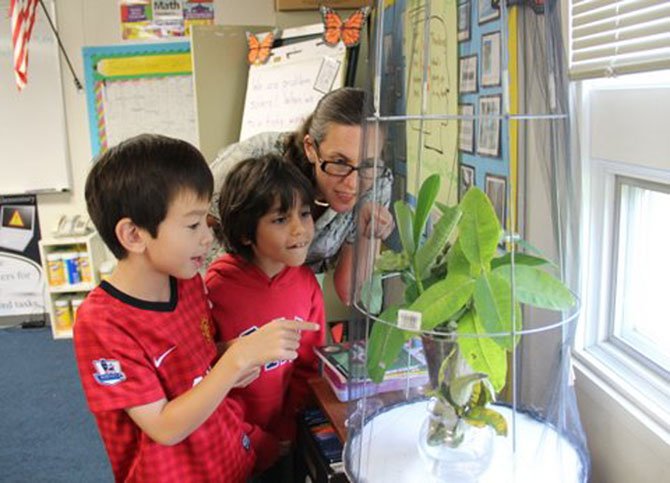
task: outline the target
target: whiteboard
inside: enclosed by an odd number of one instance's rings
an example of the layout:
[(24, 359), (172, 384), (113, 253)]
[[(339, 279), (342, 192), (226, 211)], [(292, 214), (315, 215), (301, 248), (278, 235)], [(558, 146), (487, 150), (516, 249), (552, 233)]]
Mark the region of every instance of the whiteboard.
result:
[(240, 138), (242, 140), (262, 132), (273, 131), (289, 131), (297, 129), (308, 115), (312, 113), (318, 102), (324, 94), (343, 85), (344, 80), (346, 47), (341, 43), (333, 47), (326, 46), (320, 38), (275, 48), (266, 64), (250, 66)]
[[(10, 21), (6, 16), (9, 9), (9, 0), (0, 0), (0, 98), (0, 144), (2, 151), (0, 166), (0, 194), (14, 194), (71, 189), (71, 181), (58, 47), (43, 10), (38, 6), (33, 34), (28, 47), (28, 83), (22, 92), (18, 91), (14, 78), (10, 29)], [(54, 1), (46, 0), (46, 5), (55, 23)]]

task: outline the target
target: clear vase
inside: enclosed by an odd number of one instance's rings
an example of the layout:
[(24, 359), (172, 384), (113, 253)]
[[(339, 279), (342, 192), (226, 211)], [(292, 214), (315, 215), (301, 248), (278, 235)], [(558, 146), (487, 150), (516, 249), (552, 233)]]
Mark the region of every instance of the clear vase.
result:
[[(419, 435), (419, 451), (436, 481), (452, 481), (461, 483), (476, 482), (481, 474), (488, 468), (492, 460), (494, 432), (489, 426), (481, 427), (474, 427), (459, 417), (451, 406), (441, 399), (433, 397), (428, 404), (428, 416), (423, 423)], [(448, 364), (445, 369), (444, 380), (449, 381), (458, 374), (462, 375), (470, 369), (459, 352), (457, 343), (450, 334), (444, 337), (426, 336), (422, 338), (432, 389), (437, 389), (440, 369), (445, 358), (452, 354), (454, 364)]]
[(456, 416), (452, 409), (434, 397), (429, 404), (429, 414), (423, 424), (419, 434), (419, 451), (422, 457), (436, 481), (447, 482), (451, 481), (461, 483), (476, 482), (481, 474), (487, 469), (491, 462), (493, 451), (493, 432), (489, 426), (480, 428), (472, 426)]

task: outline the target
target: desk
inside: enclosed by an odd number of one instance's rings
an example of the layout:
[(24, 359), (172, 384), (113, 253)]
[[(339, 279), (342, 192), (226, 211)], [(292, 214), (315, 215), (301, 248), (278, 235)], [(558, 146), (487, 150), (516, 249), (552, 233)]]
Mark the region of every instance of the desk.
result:
[[(310, 387), (320, 408), (328, 418), (333, 426), (338, 437), (343, 444), (347, 437), (346, 420), (348, 416), (348, 404), (355, 404), (351, 401), (347, 402), (342, 402), (336, 397), (328, 382), (322, 377), (318, 377), (307, 381)], [(368, 400), (372, 399), (380, 401), (384, 405), (389, 405), (402, 402), (407, 398), (407, 394), (403, 391), (392, 391), (368, 396)], [(412, 392), (418, 388), (411, 388)]]
[(346, 439), (346, 428), (345, 423), (347, 416), (347, 404), (338, 400), (334, 394), (327, 381), (321, 377), (317, 377), (308, 381), (310, 387), (320, 408), (331, 422), (340, 441), (344, 443)]
[[(314, 483), (344, 483), (348, 481), (342, 470), (341, 458), (334, 458), (343, 447), (336, 442), (343, 444), (346, 438), (345, 422), (347, 415), (347, 403), (340, 402), (335, 396), (326, 380), (319, 377), (307, 382), (318, 404), (320, 411), (315, 410), (307, 410), (298, 418), (296, 444), (296, 455), (294, 473), (295, 481), (304, 481), (307, 474)], [(312, 429), (316, 422), (317, 429), (323, 423), (331, 422), (330, 438), (327, 443), (322, 439), (319, 443)], [(330, 448), (331, 458), (327, 457), (328, 451), (324, 449), (324, 445)]]

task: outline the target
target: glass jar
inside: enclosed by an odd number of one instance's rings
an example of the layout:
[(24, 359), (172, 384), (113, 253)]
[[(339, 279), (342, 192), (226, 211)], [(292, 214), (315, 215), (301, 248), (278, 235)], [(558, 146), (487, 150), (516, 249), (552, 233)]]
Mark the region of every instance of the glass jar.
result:
[(428, 406), (429, 415), (424, 422), (419, 434), (419, 452), (437, 481), (443, 481), (476, 482), (481, 474), (489, 467), (493, 453), (493, 446), (494, 432), (489, 426), (479, 427), (472, 426), (456, 416), (449, 406), (434, 398)]

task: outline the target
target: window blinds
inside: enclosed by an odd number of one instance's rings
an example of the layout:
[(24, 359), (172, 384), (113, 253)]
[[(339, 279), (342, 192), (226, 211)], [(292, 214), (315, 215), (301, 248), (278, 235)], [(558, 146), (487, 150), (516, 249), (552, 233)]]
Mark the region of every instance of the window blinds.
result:
[(572, 79), (582, 79), (604, 77), (613, 75), (653, 70), (670, 69), (670, 0), (571, 0), (570, 19), (570, 74)]

